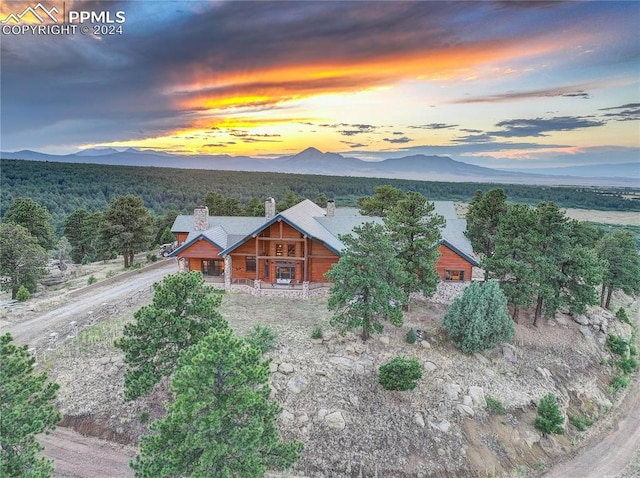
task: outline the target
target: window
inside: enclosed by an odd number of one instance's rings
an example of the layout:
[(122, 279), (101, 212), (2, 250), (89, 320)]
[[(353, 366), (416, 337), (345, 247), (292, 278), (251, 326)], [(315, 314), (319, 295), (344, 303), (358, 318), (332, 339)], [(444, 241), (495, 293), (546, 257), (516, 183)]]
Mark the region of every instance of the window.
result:
[(448, 281), (464, 281), (464, 270), (445, 270), (445, 280)]
[(295, 263), (291, 262), (276, 262), (276, 278), (277, 282), (288, 283), (295, 279)]
[(203, 275), (208, 276), (222, 276), (224, 273), (224, 261), (220, 260), (202, 260), (202, 271)]
[(290, 257), (295, 257), (296, 255), (296, 245), (294, 244), (288, 244), (287, 247), (287, 255)]
[(282, 243), (278, 243), (277, 245), (276, 243), (276, 256), (283, 256), (284, 250), (284, 246)]
[(245, 259), (245, 270), (248, 272), (255, 272), (256, 270), (256, 257), (254, 256), (247, 256)]

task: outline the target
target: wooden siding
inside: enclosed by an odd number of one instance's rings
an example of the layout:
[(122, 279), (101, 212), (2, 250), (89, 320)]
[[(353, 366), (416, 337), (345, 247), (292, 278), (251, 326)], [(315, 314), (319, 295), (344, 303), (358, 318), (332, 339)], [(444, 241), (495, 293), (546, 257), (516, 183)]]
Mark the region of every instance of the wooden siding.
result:
[(438, 249), (440, 253), (440, 257), (436, 263), (436, 268), (441, 280), (445, 280), (445, 271), (448, 270), (464, 271), (464, 280), (466, 281), (471, 280), (472, 274), (472, 264), (457, 253), (442, 243)]
[(221, 259), (219, 255), (220, 250), (214, 246), (208, 241), (204, 239), (200, 239), (179, 253), (178, 257), (192, 258), (207, 259), (215, 259), (213, 258)]
[(188, 233), (184, 232), (179, 232), (174, 234), (178, 243), (178, 245), (182, 245), (185, 242), (188, 235)]

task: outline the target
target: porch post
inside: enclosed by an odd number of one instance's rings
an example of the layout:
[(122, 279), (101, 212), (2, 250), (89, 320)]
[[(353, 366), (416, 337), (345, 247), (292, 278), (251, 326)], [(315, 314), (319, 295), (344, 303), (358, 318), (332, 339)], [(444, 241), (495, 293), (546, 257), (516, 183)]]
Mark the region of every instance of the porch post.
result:
[(304, 268), (303, 277), (303, 282), (308, 281), (308, 240), (309, 240), (307, 236), (304, 236), (304, 255), (303, 270)]
[(225, 291), (229, 292), (231, 291), (232, 277), (232, 260), (230, 255), (227, 255), (224, 259), (224, 277)]
[(259, 271), (260, 267), (259, 252), (259, 236), (255, 236), (255, 243), (256, 244), (255, 251), (256, 269), (255, 274), (255, 281), (259, 280)]

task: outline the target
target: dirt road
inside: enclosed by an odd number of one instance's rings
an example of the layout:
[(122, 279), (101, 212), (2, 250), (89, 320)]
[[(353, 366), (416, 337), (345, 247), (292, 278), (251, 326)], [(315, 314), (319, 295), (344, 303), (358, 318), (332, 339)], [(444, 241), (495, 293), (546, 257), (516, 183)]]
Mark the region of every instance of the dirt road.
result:
[(38, 440), (45, 448), (45, 454), (54, 461), (54, 477), (75, 478), (129, 478), (133, 476), (133, 471), (129, 466), (129, 462), (136, 454), (135, 448), (98, 439), (84, 436), (68, 428), (58, 427), (52, 434), (39, 436)]
[(71, 298), (65, 305), (35, 316), (26, 320), (3, 327), (3, 333), (10, 332), (16, 344), (32, 344), (46, 337), (49, 333), (68, 326), (69, 322), (75, 320), (80, 323), (87, 315), (89, 311), (96, 310), (106, 303), (111, 304), (119, 301), (141, 289), (148, 287), (160, 280), (167, 274), (178, 271), (174, 260), (169, 260), (157, 266), (146, 270), (142, 270), (132, 278), (128, 277), (105, 286), (92, 288), (90, 292)]

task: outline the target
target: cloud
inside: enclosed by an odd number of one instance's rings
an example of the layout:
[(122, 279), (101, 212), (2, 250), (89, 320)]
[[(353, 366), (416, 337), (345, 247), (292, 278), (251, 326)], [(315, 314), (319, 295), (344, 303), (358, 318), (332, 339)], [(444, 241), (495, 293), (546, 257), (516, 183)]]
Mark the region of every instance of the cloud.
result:
[(530, 119), (516, 119), (499, 122), (495, 125), (506, 130), (489, 132), (487, 134), (491, 136), (504, 137), (534, 137), (549, 136), (545, 133), (560, 131), (570, 131), (585, 128), (602, 126), (606, 122), (582, 117), (574, 117), (567, 116), (545, 119), (540, 118)]
[(621, 121), (627, 121), (640, 120), (640, 103), (630, 103), (619, 106), (606, 108), (601, 108), (600, 111), (611, 111), (611, 113), (607, 113), (602, 116), (609, 118), (614, 120)]
[(353, 149), (356, 148), (361, 148), (369, 146), (366, 144), (342, 140), (339, 142), (347, 145), (350, 146), (348, 147)]
[(409, 128), (414, 129), (425, 129), (429, 130), (448, 129), (454, 128), (460, 125), (441, 123), (429, 123), (431, 124), (409, 126)]
[(383, 141), (395, 144), (400, 144), (412, 142), (414, 140), (404, 136), (403, 137), (397, 138), (384, 138)]
[(525, 99), (563, 97), (589, 99), (589, 94), (581, 89), (575, 89), (575, 87), (558, 87), (554, 88), (549, 88), (520, 91), (516, 91), (491, 95), (479, 96), (457, 100), (452, 103), (457, 104), (490, 103), (495, 103), (511, 101), (516, 101)]
[(371, 133), (375, 131), (376, 127), (372, 125), (366, 124), (342, 124), (339, 126), (345, 126), (350, 127), (356, 129), (342, 130), (337, 131), (342, 135), (345, 136), (351, 136), (368, 133)]

